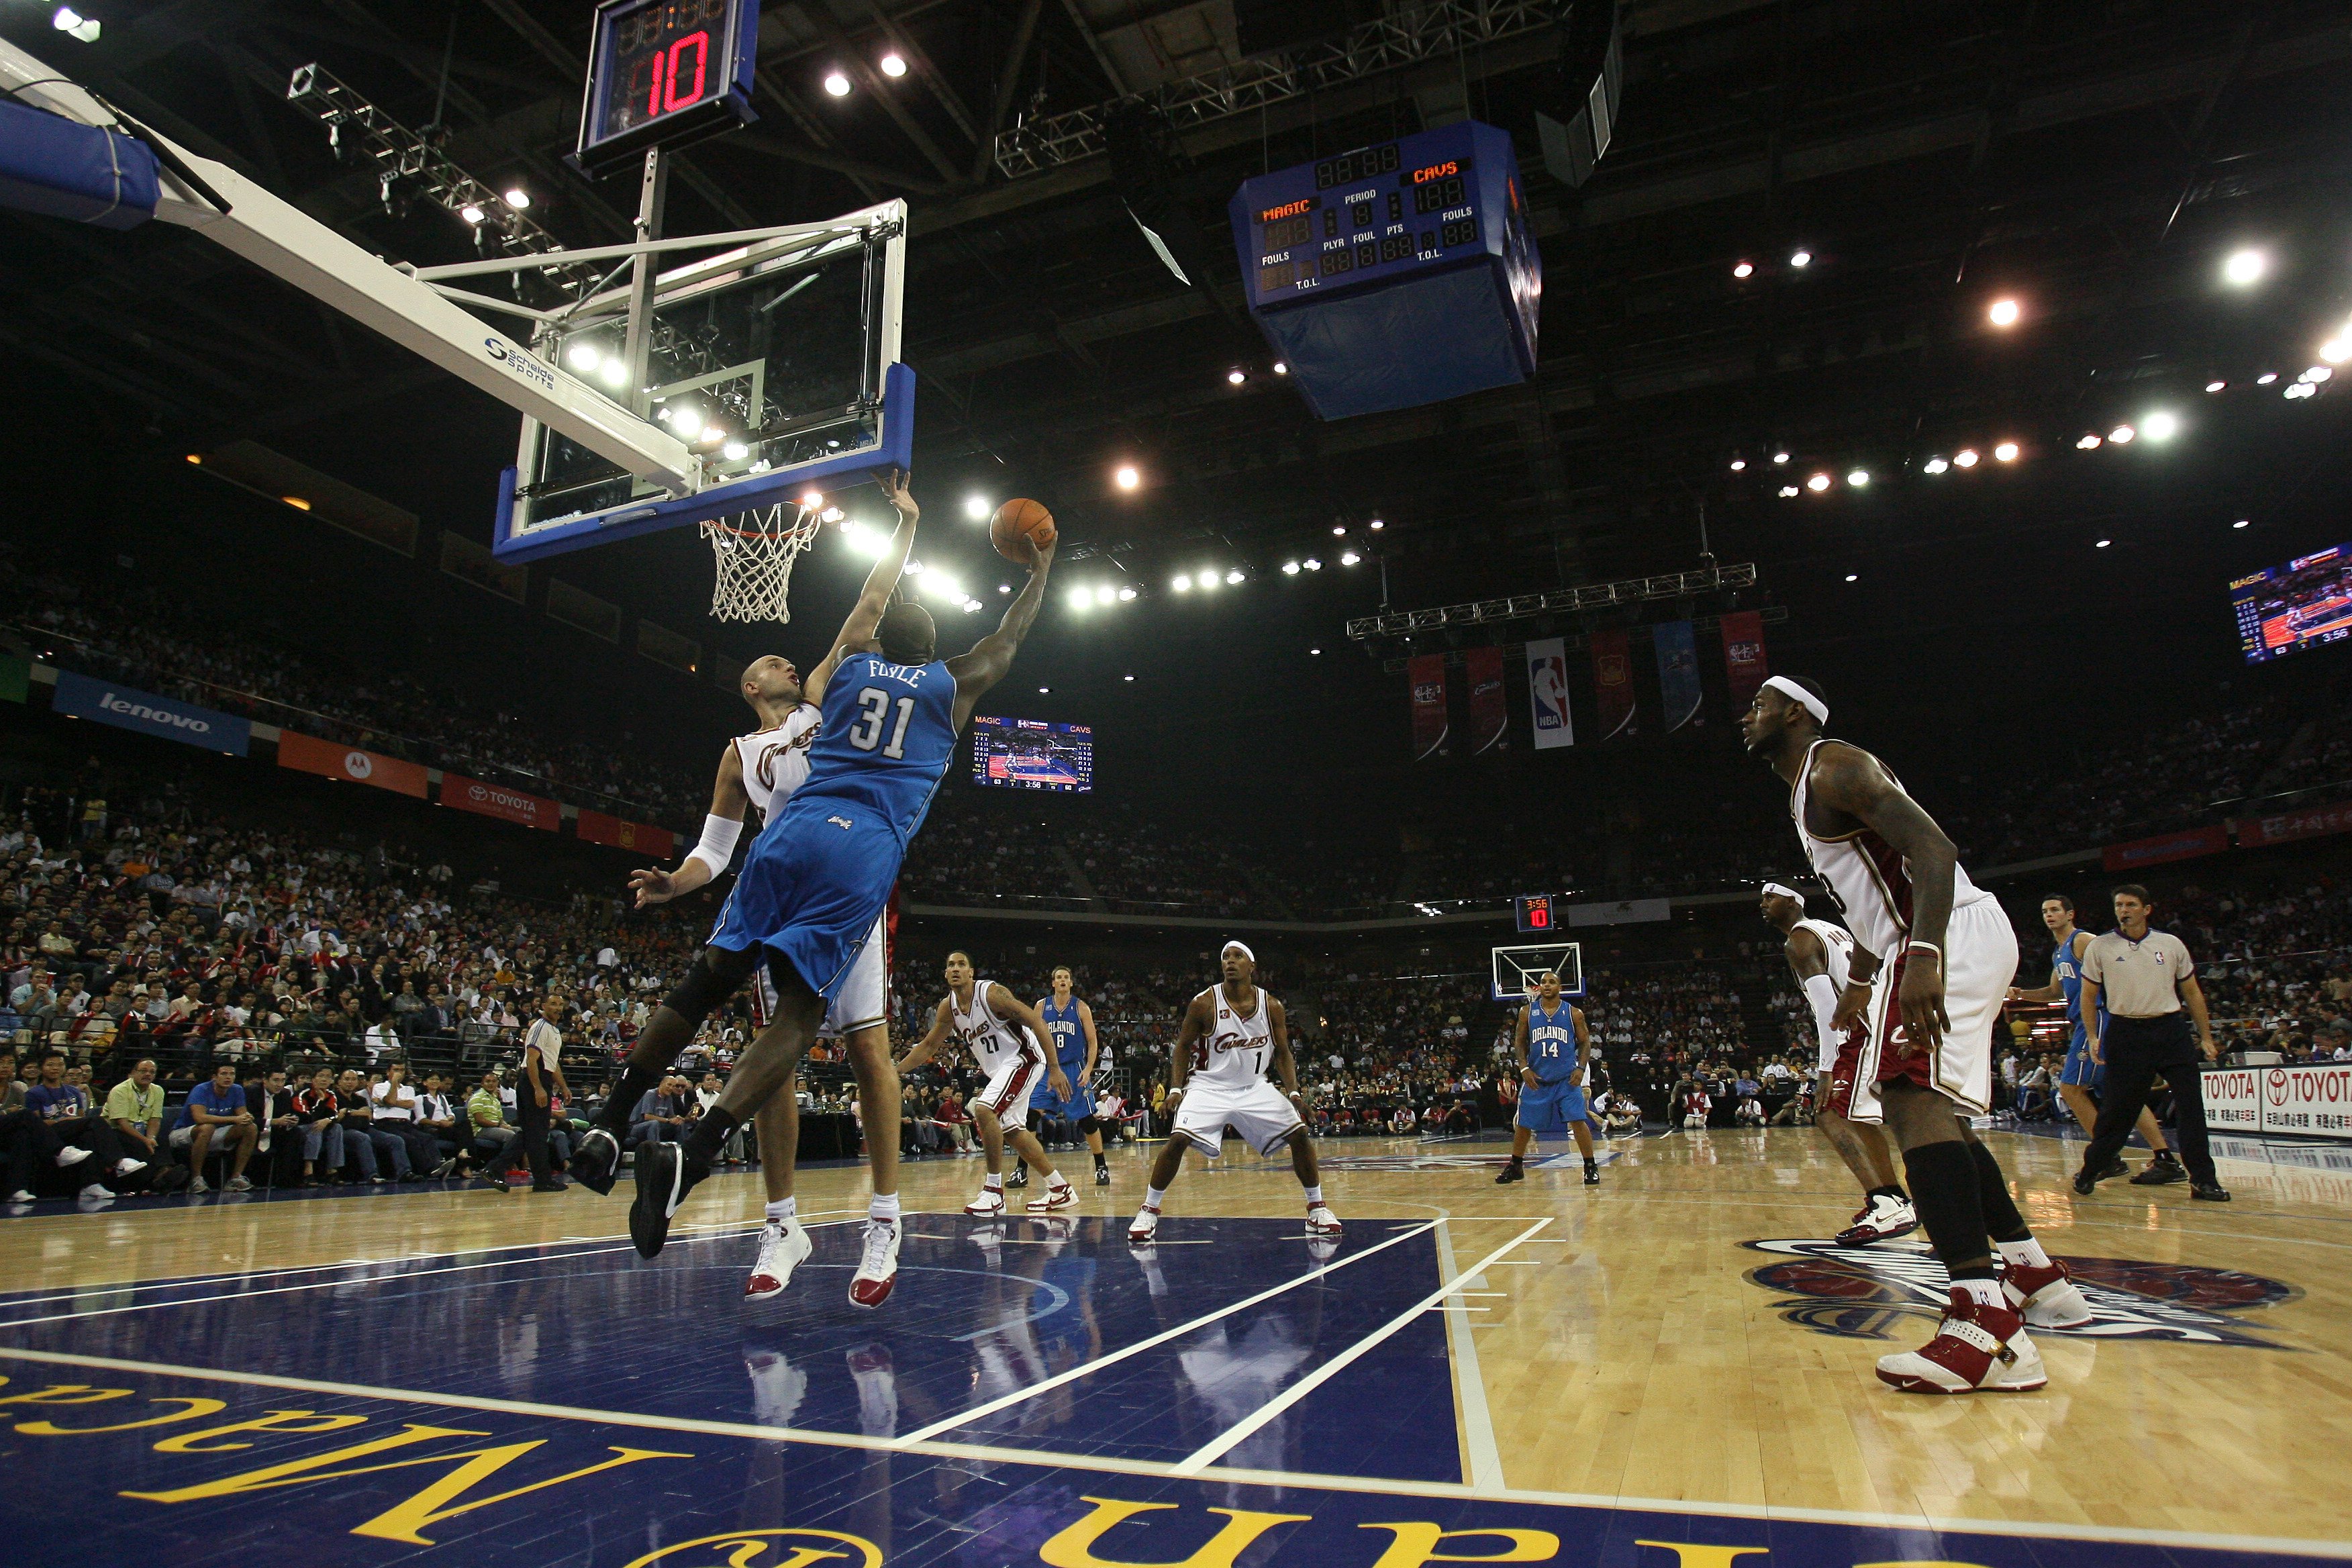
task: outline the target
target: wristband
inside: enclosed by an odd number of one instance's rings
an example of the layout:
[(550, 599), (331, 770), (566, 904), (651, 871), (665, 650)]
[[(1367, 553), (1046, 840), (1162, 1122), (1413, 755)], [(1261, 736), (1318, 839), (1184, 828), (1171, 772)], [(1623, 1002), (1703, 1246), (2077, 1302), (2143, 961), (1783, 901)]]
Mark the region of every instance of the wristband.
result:
[(1940, 961), (1943, 956), (1943, 949), (1937, 944), (1918, 939), (1912, 939), (1906, 942), (1906, 951), (1925, 951), (1934, 953)]
[(713, 879), (724, 873), (745, 826), (741, 821), (713, 814), (706, 816), (701, 839), (685, 858), (703, 862)]

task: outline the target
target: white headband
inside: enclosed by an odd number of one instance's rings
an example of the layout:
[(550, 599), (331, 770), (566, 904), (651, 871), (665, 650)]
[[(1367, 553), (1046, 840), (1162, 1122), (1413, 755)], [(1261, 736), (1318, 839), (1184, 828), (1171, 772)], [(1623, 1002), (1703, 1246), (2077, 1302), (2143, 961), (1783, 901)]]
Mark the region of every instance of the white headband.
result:
[(1825, 701), (1785, 677), (1771, 676), (1762, 683), (1764, 687), (1776, 690), (1805, 709), (1823, 726), (1827, 723), (1829, 713)]
[(1762, 887), (1761, 891), (1766, 894), (1777, 894), (1790, 899), (1801, 909), (1805, 906), (1805, 897), (1794, 889), (1780, 883), (1767, 881)]
[(1237, 949), (1254, 963), (1255, 960), (1254, 952), (1244, 942), (1236, 939), (1228, 941), (1220, 950), (1220, 958), (1226, 952)]

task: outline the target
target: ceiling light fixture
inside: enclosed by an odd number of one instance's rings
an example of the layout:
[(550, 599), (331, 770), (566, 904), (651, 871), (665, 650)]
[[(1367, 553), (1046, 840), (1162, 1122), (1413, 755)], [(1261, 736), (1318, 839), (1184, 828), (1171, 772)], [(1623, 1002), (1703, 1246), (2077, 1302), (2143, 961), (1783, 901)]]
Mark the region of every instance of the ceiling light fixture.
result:
[(1114, 481), (1120, 489), (1135, 490), (1139, 485), (1140, 478), (1139, 470), (1131, 465), (1123, 465), (1115, 469)]
[(1973, 448), (1963, 448), (1955, 454), (1952, 460), (1954, 466), (1963, 468), (1970, 468), (1977, 465), (1979, 460), (1979, 455)]
[(1813, 259), (1812, 254), (1808, 250), (1801, 247), (1791, 254), (1789, 264), (1792, 268), (1802, 269), (1808, 267)]
[(2132, 425), (2120, 424), (2110, 431), (2106, 438), (2110, 443), (2117, 445), (2127, 445), (2135, 439), (2137, 433)]
[(1930, 457), (1923, 466), (1926, 473), (1931, 475), (1937, 475), (1947, 472), (1951, 466), (1949, 462), (1940, 455)]
[(826, 75), (823, 82), (824, 89), (831, 96), (840, 98), (847, 96), (851, 90), (851, 83), (847, 76), (836, 68)]
[(2075, 444), (2077, 449), (2085, 450), (2095, 449), (2103, 444), (2103, 439), (2096, 432), (2086, 433), (2078, 438)]
[(1866, 488), (1871, 480), (1871, 476), (1866, 469), (1856, 468), (1850, 471), (1846, 477), (1848, 485), (1855, 489)]
[(2020, 304), (2013, 299), (2004, 298), (1993, 301), (1988, 309), (1988, 319), (1994, 326), (2006, 328), (2017, 322), (2021, 313)]
[(977, 494), (966, 498), (963, 504), (964, 512), (967, 518), (973, 521), (981, 521), (989, 518), (992, 510), (986, 499)]
[(2224, 280), (2232, 286), (2246, 287), (2259, 280), (2267, 271), (2268, 258), (2264, 252), (2252, 247), (2243, 247), (2229, 254), (2222, 266), (2221, 274)]
[(1817, 493), (1822, 492), (1828, 489), (1832, 482), (1830, 476), (1824, 472), (1817, 472), (1805, 480), (1806, 488)]
[(2158, 442), (2169, 440), (2178, 431), (2179, 422), (2175, 416), (2167, 411), (2157, 411), (2145, 416), (2140, 426), (2141, 433), (2148, 439)]
[(895, 79), (905, 76), (908, 71), (907, 62), (898, 55), (894, 52), (885, 54), (877, 63), (883, 75)]
[(2216, 379), (2206, 384), (2204, 390), (2209, 394), (2216, 394), (2225, 390), (2227, 384), (2225, 380)]
[(1734, 279), (1744, 279), (1753, 275), (1755, 268), (1751, 261), (1741, 259), (1731, 268)]
[(2017, 443), (2011, 441), (2005, 441), (1997, 445), (1993, 449), (1993, 457), (2000, 462), (2006, 463), (2015, 460), (2020, 454), (2020, 448)]

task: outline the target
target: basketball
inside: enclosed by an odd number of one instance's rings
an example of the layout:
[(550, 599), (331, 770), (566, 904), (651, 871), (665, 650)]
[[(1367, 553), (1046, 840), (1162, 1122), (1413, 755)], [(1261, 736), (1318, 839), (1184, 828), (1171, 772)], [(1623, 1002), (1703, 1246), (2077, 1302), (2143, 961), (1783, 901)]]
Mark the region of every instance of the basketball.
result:
[(1032, 559), (1034, 549), (1053, 543), (1057, 535), (1052, 514), (1041, 504), (1031, 500), (1018, 498), (1007, 500), (996, 510), (990, 525), (991, 542), (1001, 555), (1025, 565)]

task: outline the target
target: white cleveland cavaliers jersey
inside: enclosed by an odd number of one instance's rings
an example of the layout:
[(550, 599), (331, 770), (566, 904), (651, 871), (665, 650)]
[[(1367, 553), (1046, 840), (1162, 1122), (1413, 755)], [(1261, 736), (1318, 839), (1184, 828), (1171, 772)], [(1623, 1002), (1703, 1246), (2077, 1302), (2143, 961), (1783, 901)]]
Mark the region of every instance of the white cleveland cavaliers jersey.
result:
[(1261, 988), (1256, 989), (1255, 1012), (1245, 1016), (1238, 1011), (1219, 984), (1202, 994), (1212, 1001), (1213, 1025), (1194, 1044), (1188, 1082), (1212, 1084), (1229, 1089), (1246, 1089), (1265, 1080), (1272, 1052), (1269, 995)]
[(821, 710), (813, 704), (803, 703), (795, 707), (778, 726), (738, 737), (732, 743), (737, 752), (747, 795), (764, 821), (772, 816), (772, 804), (787, 799), (805, 780), (809, 770), (808, 753), (818, 730)]
[[(1850, 923), (1853, 940), (1885, 962), (1891, 962), (1908, 939), (1913, 891), (1907, 864), (1876, 832), (1865, 826), (1834, 838), (1817, 838), (1805, 825), (1810, 773), (1819, 749), (1828, 741), (1816, 741), (1809, 750), (1791, 794), (1791, 812), (1801, 844), (1813, 868), (1838, 899)], [(1974, 886), (1963, 868), (1955, 864), (1952, 907), (1955, 910), (1993, 897)]]
[(1824, 948), (1827, 975), (1834, 986), (1842, 992), (1848, 983), (1852, 970), (1852, 958), (1855, 944), (1853, 935), (1842, 927), (1822, 920), (1808, 918), (1798, 921), (1795, 928), (1813, 931)]
[(951, 1027), (958, 1040), (970, 1050), (977, 1066), (992, 1078), (1009, 1056), (1029, 1050), (1043, 1061), (1043, 1050), (1024, 1026), (999, 1018), (988, 1004), (991, 983), (983, 979), (975, 982), (969, 1008), (959, 1005), (952, 991), (948, 994)]

